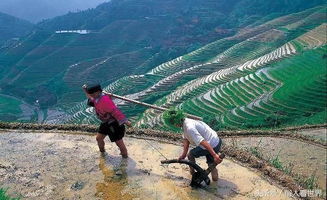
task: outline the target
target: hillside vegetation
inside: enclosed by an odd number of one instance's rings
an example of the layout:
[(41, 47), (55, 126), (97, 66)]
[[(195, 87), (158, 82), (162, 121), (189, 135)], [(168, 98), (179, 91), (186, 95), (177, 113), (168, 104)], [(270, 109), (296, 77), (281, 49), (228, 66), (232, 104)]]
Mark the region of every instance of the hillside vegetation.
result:
[[(136, 99), (165, 106), (180, 106), (190, 112), (188, 106), (190, 99), (197, 97), (203, 102), (201, 95), (230, 81), (247, 75), (283, 58), (299, 53), (297, 49), (300, 44), (290, 42), (325, 23), (325, 6), (310, 7), (323, 4), (323, 1), (309, 1), (300, 0), (292, 2), (281, 0), (272, 2), (239, 0), (228, 1), (170, 1), (130, 0), (118, 1), (114, 0), (90, 10), (74, 13), (44, 21), (29, 35), (0, 50), (0, 93), (31, 104), (33, 110), (41, 108), (45, 119), (51, 109), (69, 114), (68, 122), (89, 123), (95, 120), (90, 109), (86, 109), (83, 101), (85, 97), (80, 88), (86, 82), (100, 82), (107, 90)], [(123, 103), (122, 108), (139, 126), (160, 124), (160, 115), (153, 111), (137, 106)], [(212, 120), (229, 118), (225, 112), (243, 104), (239, 102), (230, 102), (223, 107), (228, 110), (208, 116), (208, 120)], [(3, 105), (0, 106), (8, 114), (1, 118), (10, 121), (19, 120), (24, 109), (20, 108), (20, 112), (14, 112)], [(66, 33), (55, 33), (56, 30), (78, 30), (76, 29), (90, 30), (90, 34)], [(248, 98), (243, 97), (242, 103), (248, 103), (256, 97)], [(41, 114), (35, 114), (29, 119), (40, 118)], [(253, 66), (259, 66), (254, 69), (245, 65)], [(207, 82), (206, 78), (216, 80)], [(263, 6), (267, 9), (258, 9)], [(278, 17), (289, 13), (293, 14)], [(240, 71), (240, 65), (244, 65)]]
[[(200, 0), (167, 0), (112, 0), (93, 9), (65, 15), (39, 23), (32, 33), (19, 41), (0, 51), (0, 83), (3, 93), (23, 99), (27, 102), (34, 103), (38, 99), (42, 108), (59, 107), (65, 109), (82, 100), (83, 96), (80, 92), (80, 86), (86, 82), (96, 81), (105, 84), (109, 84), (125, 76), (143, 74), (162, 63), (183, 55), (211, 42), (234, 35), (239, 29), (248, 26), (252, 28), (278, 16), (298, 11), (325, 3), (321, 0), (312, 1), (300, 0), (290, 2), (283, 0), (274, 1), (224, 0), (217, 1), (213, 0), (204, 1)], [(80, 35), (76, 33), (54, 34), (58, 30), (76, 30), (81, 29), (91, 30), (90, 34)], [(227, 41), (226, 47), (230, 47), (247, 38), (239, 38), (229, 43)], [(194, 58), (195, 65), (200, 58)]]
[[(326, 36), (326, 7), (318, 7), (272, 20), (254, 28), (241, 31), (234, 36), (218, 40), (190, 53), (160, 65), (141, 76), (128, 76), (109, 85), (106, 89), (111, 92), (122, 94), (135, 99), (157, 104), (164, 107), (177, 106), (188, 112), (202, 117), (216, 129), (253, 128), (276, 127), (290, 125), (326, 123)], [(135, 126), (169, 129), (162, 121), (160, 112), (150, 109), (143, 112), (144, 108), (121, 102), (121, 108), (137, 121)], [(70, 110), (71, 116), (67, 122), (92, 123), (96, 121), (91, 108), (86, 108), (84, 101)], [(152, 86), (144, 84), (157, 80)]]
[(6, 46), (10, 44), (10, 41), (6, 41), (13, 38), (17, 39), (29, 33), (32, 29), (34, 25), (33, 24), (29, 22), (0, 12), (0, 50)]

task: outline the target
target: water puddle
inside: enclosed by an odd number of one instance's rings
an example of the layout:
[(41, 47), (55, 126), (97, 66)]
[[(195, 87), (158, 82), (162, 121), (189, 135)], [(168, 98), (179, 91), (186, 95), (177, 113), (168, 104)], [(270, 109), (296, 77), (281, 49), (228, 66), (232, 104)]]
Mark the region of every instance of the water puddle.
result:
[[(117, 147), (106, 139), (106, 148), (107, 152), (103, 154), (99, 153), (94, 136), (51, 133), (29, 133), (25, 131), (0, 131), (0, 187), (8, 188), (8, 193), (12, 195), (20, 195), (25, 199), (105, 199), (122, 199), (126, 200), (149, 199), (179, 199), (183, 200), (192, 199), (218, 199), (222, 198), (235, 199), (290, 199), (288, 192), (270, 183), (255, 172), (239, 165), (229, 160), (225, 159), (218, 169), (220, 178), (218, 182), (212, 182), (210, 186), (199, 189), (192, 189), (189, 185), (191, 177), (188, 172), (188, 167), (181, 164), (161, 165), (160, 161), (165, 159), (164, 156), (170, 159), (178, 157), (182, 150), (181, 146), (134, 138), (124, 138), (129, 151), (129, 159), (121, 158)], [(206, 169), (205, 159), (199, 159), (199, 164)]]

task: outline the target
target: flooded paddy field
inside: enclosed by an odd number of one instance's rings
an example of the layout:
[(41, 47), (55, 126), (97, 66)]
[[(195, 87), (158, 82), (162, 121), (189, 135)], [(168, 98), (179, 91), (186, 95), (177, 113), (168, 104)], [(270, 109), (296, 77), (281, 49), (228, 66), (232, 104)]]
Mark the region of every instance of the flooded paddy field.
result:
[[(327, 152), (325, 147), (291, 139), (276, 137), (261, 137), (254, 136), (250, 137), (243, 137), (227, 138), (224, 140), (226, 144), (234, 146), (238, 148), (245, 149), (253, 153), (258, 155), (266, 160), (274, 160), (279, 162), (285, 167), (293, 172), (307, 177), (314, 176), (317, 178), (317, 183), (320, 188), (326, 190), (326, 172), (327, 168), (326, 163)], [(319, 131), (320, 134), (322, 131)]]
[[(124, 138), (129, 151), (129, 159), (122, 159), (116, 146), (107, 139), (106, 144), (106, 153), (99, 153), (94, 136), (85, 134), (71, 134), (56, 132), (48, 132), (42, 131), (32, 132), (21, 130), (1, 130), (0, 135), (0, 188), (8, 188), (8, 194), (15, 196), (20, 196), (24, 199), (62, 199), (66, 200), (75, 199), (135, 199), (228, 199), (291, 199), (289, 192), (263, 177), (257, 172), (242, 166), (227, 158), (218, 166), (219, 176), (218, 182), (212, 182), (209, 186), (198, 189), (194, 189), (189, 186), (191, 175), (189, 175), (187, 166), (178, 164), (160, 165), (160, 160), (177, 158), (182, 151), (182, 146), (129, 137)], [(207, 167), (204, 159), (199, 159), (199, 163), (203, 168)]]

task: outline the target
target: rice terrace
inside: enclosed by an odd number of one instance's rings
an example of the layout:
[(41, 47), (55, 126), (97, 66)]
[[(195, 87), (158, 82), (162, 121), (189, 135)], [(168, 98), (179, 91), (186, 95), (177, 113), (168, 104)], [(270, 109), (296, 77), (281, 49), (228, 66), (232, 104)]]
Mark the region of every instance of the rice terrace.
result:
[[(123, 200), (152, 199), (211, 199), (326, 199), (327, 141), (327, 6), (325, 1), (317, 0), (275, 1), (223, 0), (111, 0), (89, 9), (69, 13), (34, 23), (2, 13), (0, 3), (0, 200), (27, 199), (58, 199), (65, 200), (86, 199)], [(101, 98), (106, 98), (108, 104), (100, 105)]]

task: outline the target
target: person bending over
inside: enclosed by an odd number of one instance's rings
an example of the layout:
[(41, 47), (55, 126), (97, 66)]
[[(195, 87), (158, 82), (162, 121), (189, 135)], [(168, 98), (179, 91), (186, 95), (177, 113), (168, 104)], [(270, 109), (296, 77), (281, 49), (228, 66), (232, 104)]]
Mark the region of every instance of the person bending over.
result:
[[(176, 109), (171, 109), (163, 112), (163, 118), (166, 124), (174, 126), (178, 128), (182, 128), (183, 132), (183, 151), (178, 159), (183, 159), (187, 156), (190, 161), (195, 163), (195, 159), (202, 156), (206, 156), (207, 164), (209, 165), (214, 163), (218, 164), (222, 162), (222, 160), (217, 153), (218, 153), (222, 145), (222, 141), (214, 130), (208, 126), (205, 122), (191, 119), (186, 117), (182, 110)], [(213, 182), (218, 180), (218, 171), (216, 166), (211, 172)], [(188, 152), (190, 144), (197, 146)], [(194, 173), (194, 169), (190, 166), (190, 172), (192, 176)]]

